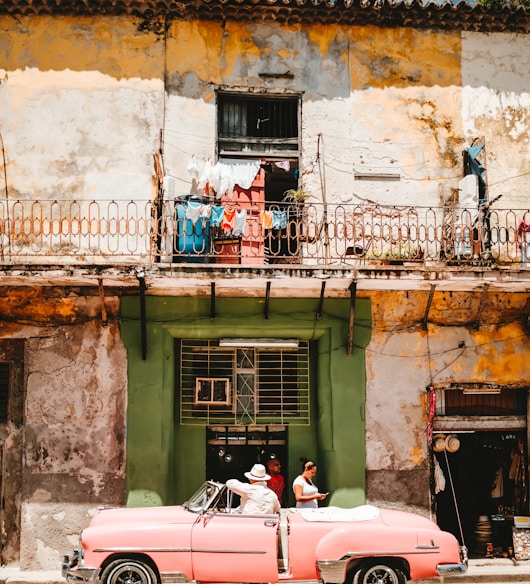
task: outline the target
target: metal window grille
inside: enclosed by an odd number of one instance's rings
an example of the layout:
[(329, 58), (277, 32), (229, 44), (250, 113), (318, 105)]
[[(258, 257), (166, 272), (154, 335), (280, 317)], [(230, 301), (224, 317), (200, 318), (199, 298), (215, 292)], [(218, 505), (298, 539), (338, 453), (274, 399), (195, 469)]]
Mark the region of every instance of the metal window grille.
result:
[(218, 108), (218, 149), (220, 155), (228, 153), (240, 152), (245, 154), (252, 153), (284, 154), (288, 152), (297, 155), (299, 148), (299, 98), (295, 96), (287, 96), (265, 97), (261, 95), (246, 95), (219, 93), (217, 98)]
[[(297, 349), (279, 348), (239, 348), (219, 347), (218, 340), (192, 340), (184, 339), (177, 343), (179, 369), (178, 384), (180, 392), (180, 423), (185, 424), (210, 425), (215, 424), (247, 425), (252, 424), (284, 424), (309, 425), (310, 409), (309, 342), (301, 341)], [(212, 392), (216, 382), (223, 383), (222, 399), (215, 400)], [(202, 387), (201, 400), (198, 392)]]
[(524, 415), (526, 412), (526, 389), (499, 388), (499, 392), (490, 394), (486, 392), (467, 395), (464, 393), (462, 388), (454, 388), (437, 390), (436, 400), (437, 406), (436, 416), (452, 416), (456, 415), (471, 416), (492, 416), (515, 415)]

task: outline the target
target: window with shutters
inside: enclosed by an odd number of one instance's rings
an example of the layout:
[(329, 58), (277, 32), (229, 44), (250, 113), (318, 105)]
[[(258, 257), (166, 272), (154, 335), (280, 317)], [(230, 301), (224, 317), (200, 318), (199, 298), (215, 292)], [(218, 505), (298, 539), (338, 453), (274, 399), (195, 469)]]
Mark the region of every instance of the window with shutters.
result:
[(219, 92), (217, 96), (218, 126), (218, 156), (226, 156), (232, 154), (237, 154), (259, 156), (275, 155), (299, 157), (299, 97), (290, 95), (273, 96), (258, 94), (247, 94)]

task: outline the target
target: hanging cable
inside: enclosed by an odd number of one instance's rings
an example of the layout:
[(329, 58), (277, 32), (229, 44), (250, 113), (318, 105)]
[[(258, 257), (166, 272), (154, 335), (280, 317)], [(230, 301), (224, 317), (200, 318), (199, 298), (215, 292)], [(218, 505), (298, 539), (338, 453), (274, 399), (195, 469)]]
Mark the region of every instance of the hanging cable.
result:
[[(7, 251), (10, 255), (10, 238), (9, 215), (9, 195), (7, 173), (6, 156), (4, 144), (2, 136), (0, 132), (0, 144), (2, 153), (3, 167), (3, 173), (5, 193), (6, 209), (6, 226), (5, 231), (7, 234)], [(4, 258), (4, 247), (2, 243), (0, 251), (2, 261)]]
[(447, 454), (447, 451), (444, 447), (444, 453), (447, 467), (447, 471), (449, 478), (455, 509), (457, 519), (462, 543), (462, 546), (466, 547), (460, 515), (453, 482), (452, 475)]

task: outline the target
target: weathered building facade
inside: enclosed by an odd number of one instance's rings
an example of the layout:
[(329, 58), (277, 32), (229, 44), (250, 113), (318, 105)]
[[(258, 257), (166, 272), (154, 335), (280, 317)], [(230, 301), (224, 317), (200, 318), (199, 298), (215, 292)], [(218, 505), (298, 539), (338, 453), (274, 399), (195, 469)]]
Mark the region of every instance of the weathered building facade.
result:
[[(435, 461), (454, 476), (468, 540), (479, 517), (498, 505), (527, 514), (528, 339), (529, 169), (530, 92), (524, 83), (530, 70), (529, 14), (523, 9), (488, 10), (480, 6), (258, 0), (55, 4), (14, 1), (0, 7), (0, 185), (2, 418), (0, 422), (2, 453), (2, 563), (54, 569), (98, 504), (181, 503), (204, 478), (226, 479), (274, 453), (281, 455), (289, 484), (298, 473), (301, 455), (318, 460), (317, 483), (333, 494), (332, 505), (386, 501), (439, 512), (440, 523), (455, 531), (453, 504), (432, 480)], [(491, 497), (491, 470), (506, 469), (506, 489), (501, 497)], [(460, 449), (432, 449), (432, 434), (457, 435)], [(518, 455), (521, 460), (514, 477), (507, 470)]]

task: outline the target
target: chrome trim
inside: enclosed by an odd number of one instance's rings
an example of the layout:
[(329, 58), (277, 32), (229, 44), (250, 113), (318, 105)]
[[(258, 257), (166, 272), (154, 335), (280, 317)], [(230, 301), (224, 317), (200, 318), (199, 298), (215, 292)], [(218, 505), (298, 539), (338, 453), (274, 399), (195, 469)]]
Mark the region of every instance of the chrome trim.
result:
[[(428, 547), (429, 548), (419, 548), (418, 551), (411, 550), (403, 551), (368, 551), (370, 550), (352, 552), (354, 551), (347, 552), (343, 555), (341, 559), (349, 558), (368, 557), (402, 557), (405, 555), (415, 555), (431, 553), (432, 548)], [(440, 552), (434, 551), (435, 554)], [(419, 547), (416, 545), (415, 549)]]
[(437, 572), (439, 576), (442, 576), (450, 574), (463, 574), (467, 572), (467, 565), (462, 563), (460, 564), (442, 564), (437, 566)]
[(188, 578), (184, 573), (180, 572), (161, 572), (160, 575), (161, 584), (182, 584), (194, 581)]
[(417, 545), (416, 544), (415, 549), (430, 549), (428, 550), (440, 549), (440, 546), (434, 545), (434, 544), (432, 545)]
[(79, 567), (75, 569), (66, 569), (63, 565), (62, 574), (67, 582), (82, 582), (88, 584), (92, 584), (97, 581), (99, 575), (100, 569), (98, 568), (91, 568)]
[(225, 553), (229, 554), (233, 553), (242, 554), (265, 554), (268, 552), (264, 550), (250, 550), (234, 549), (200, 548), (194, 548), (192, 553)]
[(117, 553), (122, 552), (145, 553), (163, 553), (172, 552), (170, 553), (179, 552), (191, 552), (191, 548), (157, 548), (135, 547), (114, 547), (110, 548), (96, 548), (91, 551), (101, 553)]
[(341, 559), (339, 560), (317, 560), (317, 566), (321, 579), (325, 583), (341, 583), (345, 581), (346, 577), (346, 570), (348, 562), (347, 559)]

